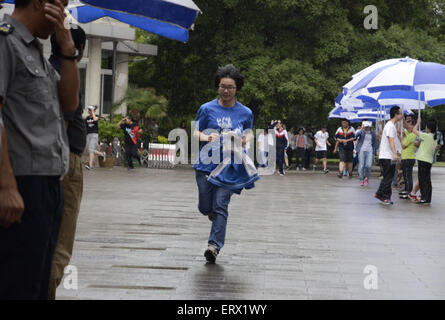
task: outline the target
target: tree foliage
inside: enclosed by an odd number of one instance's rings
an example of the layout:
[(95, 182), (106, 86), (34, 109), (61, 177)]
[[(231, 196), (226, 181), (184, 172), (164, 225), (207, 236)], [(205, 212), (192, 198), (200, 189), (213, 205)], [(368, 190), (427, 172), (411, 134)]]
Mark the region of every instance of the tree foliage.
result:
[[(185, 44), (161, 38), (138, 30), (138, 41), (159, 45), (159, 54), (151, 59), (131, 64), (130, 80), (133, 84), (142, 87), (153, 87), (160, 94), (167, 98), (169, 105), (167, 114), (176, 126), (183, 119), (191, 119), (201, 104), (216, 97), (214, 85), (214, 75), (218, 66), (232, 63), (242, 71), (246, 78), (246, 85), (239, 95), (239, 100), (251, 108), (254, 113), (257, 127), (263, 126), (271, 119), (282, 118), (292, 125), (319, 125), (325, 121), (335, 98), (354, 73), (374, 63), (384, 59), (409, 56), (416, 59), (445, 63), (445, 0), (416, 0), (396, 1), (376, 0), (371, 3), (378, 8), (379, 30), (366, 30), (363, 25), (366, 15), (363, 11), (370, 1), (344, 0), (223, 0), (215, 1), (195, 0), (203, 13), (198, 16), (194, 30), (190, 32), (190, 41)], [(436, 111), (429, 111), (434, 117)]]

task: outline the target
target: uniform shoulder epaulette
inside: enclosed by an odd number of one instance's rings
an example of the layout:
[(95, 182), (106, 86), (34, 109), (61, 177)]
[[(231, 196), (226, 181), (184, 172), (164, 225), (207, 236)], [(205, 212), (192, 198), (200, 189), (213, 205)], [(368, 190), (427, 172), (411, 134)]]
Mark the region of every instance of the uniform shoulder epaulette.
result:
[(14, 31), (14, 27), (11, 24), (5, 23), (0, 22), (0, 34), (2, 35), (6, 35), (10, 34)]

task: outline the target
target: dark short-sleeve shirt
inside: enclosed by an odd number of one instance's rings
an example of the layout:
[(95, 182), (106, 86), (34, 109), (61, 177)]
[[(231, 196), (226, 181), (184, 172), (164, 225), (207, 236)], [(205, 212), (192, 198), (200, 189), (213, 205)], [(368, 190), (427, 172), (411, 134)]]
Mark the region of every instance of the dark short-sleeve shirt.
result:
[[(86, 144), (86, 135), (87, 135), (85, 122), (83, 118), (83, 111), (82, 96), (79, 92), (79, 103), (78, 107), (75, 112), (65, 112), (63, 113), (65, 121), (68, 121), (67, 133), (70, 151), (76, 154), (80, 154), (84, 151)], [(61, 70), (62, 63), (61, 59), (53, 55), (48, 60), (60, 76)]]
[(86, 125), (87, 129), (87, 133), (89, 134), (94, 133), (99, 133), (98, 120), (95, 121), (92, 116), (88, 116), (85, 120)]
[(139, 126), (137, 122), (134, 122), (130, 125), (129, 125), (125, 123), (121, 124), (121, 129), (124, 130), (125, 136), (125, 146), (129, 146), (136, 145), (137, 143), (139, 134), (135, 131), (139, 131)]
[(11, 31), (10, 33), (0, 33), (0, 99), (3, 105), (2, 116), (7, 136), (9, 154), (14, 174), (18, 176), (38, 175), (43, 176), (62, 176), (67, 172), (69, 163), (69, 152), (67, 136), (63, 117), (59, 102), (58, 91), (58, 83), (60, 79), (57, 73), (44, 57), (41, 44), (28, 30), (22, 23), (6, 14), (0, 25), (5, 23)]

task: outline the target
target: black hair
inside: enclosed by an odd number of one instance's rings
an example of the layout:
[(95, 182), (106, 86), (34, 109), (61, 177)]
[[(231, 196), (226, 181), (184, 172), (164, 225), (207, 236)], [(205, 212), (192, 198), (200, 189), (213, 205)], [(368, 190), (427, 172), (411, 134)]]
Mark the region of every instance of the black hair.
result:
[(399, 113), (400, 109), (400, 107), (398, 106), (393, 106), (390, 110), (390, 117), (392, 120), (395, 116), (395, 115)]
[[(75, 46), (78, 50), (80, 50), (85, 47), (86, 41), (86, 36), (85, 31), (79, 26), (74, 27), (76, 28), (71, 28), (71, 33)], [(55, 55), (60, 54), (60, 48), (58, 44), (56, 39), (55, 34), (52, 34), (51, 39), (52, 53)]]
[(26, 7), (30, 4), (32, 0), (15, 0), (14, 3), (16, 8), (18, 8), (22, 7), (22, 8)]
[(426, 125), (426, 126), (431, 132), (432, 133), (434, 134), (434, 140), (437, 140), (437, 122), (434, 120), (429, 120)]
[(225, 78), (230, 78), (234, 80), (236, 84), (237, 90), (238, 91), (240, 91), (244, 85), (244, 77), (240, 72), (239, 70), (235, 68), (233, 64), (229, 64), (223, 67), (219, 67), (215, 77), (215, 87), (218, 88), (222, 79)]
[(328, 126), (325, 124), (324, 123), (321, 127), (321, 129), (326, 128), (327, 130)]
[(347, 124), (350, 124), (350, 120), (349, 120), (345, 118), (341, 119), (341, 122), (345, 121), (349, 123)]

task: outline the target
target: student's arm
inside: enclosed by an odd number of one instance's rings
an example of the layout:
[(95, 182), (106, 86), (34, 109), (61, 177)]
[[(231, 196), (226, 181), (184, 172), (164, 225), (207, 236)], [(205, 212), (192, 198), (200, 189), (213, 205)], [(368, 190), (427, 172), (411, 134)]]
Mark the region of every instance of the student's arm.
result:
[(121, 129), (122, 123), (126, 118), (121, 119), (116, 125), (116, 128)]
[[(22, 198), (18, 191), (17, 186), (16, 179), (15, 179), (10, 161), (8, 149), (6, 131), (3, 126), (1, 137), (1, 144), (0, 175), (0, 227), (7, 228), (16, 223), (21, 223), (21, 220), (24, 209), (24, 203)], [(0, 113), (3, 105), (0, 102)]]
[(388, 137), (389, 142), (391, 150), (393, 153), (394, 160), (396, 161), (398, 160), (398, 156), (395, 146), (395, 138), (391, 137)]
[(332, 152), (336, 153), (337, 152), (338, 144), (339, 146), (339, 141), (336, 141), (335, 148), (334, 146), (334, 151)]
[(421, 134), (421, 132), (419, 130), (421, 123), (421, 119), (419, 118), (418, 117), (417, 122), (413, 129), (413, 133), (417, 136), (420, 136)]
[(98, 121), (98, 117), (97, 116), (93, 111), (92, 116), (94, 121)]

